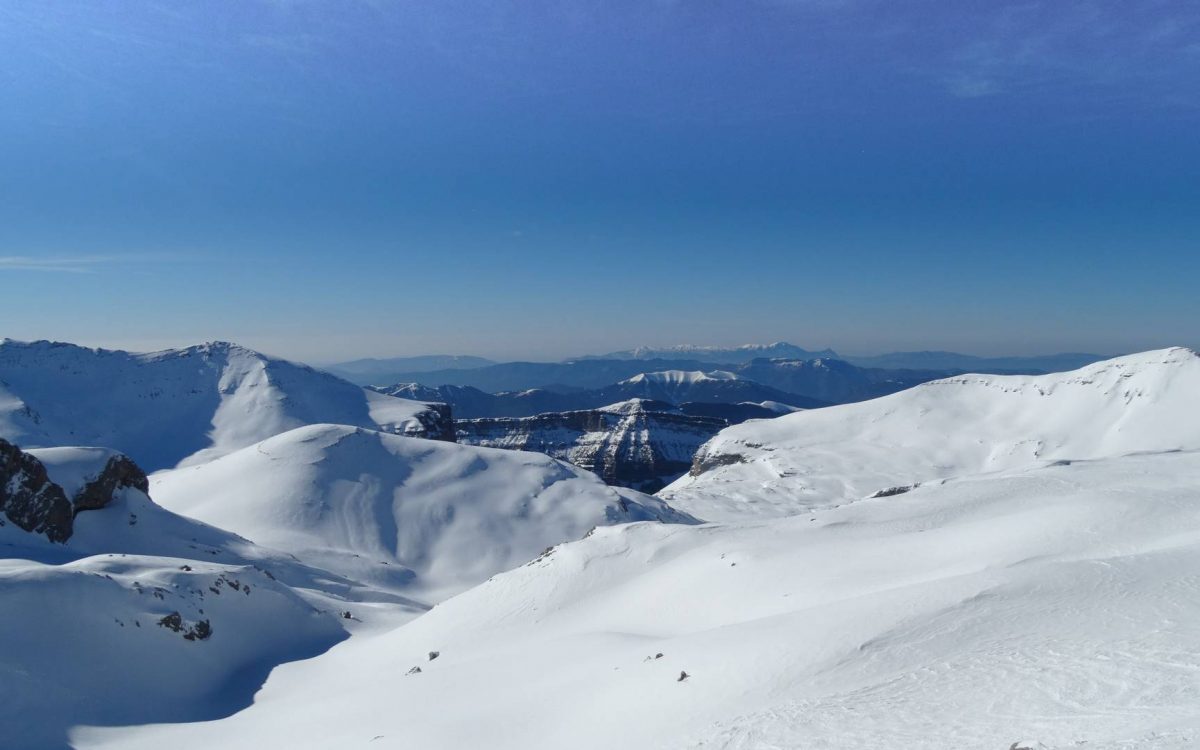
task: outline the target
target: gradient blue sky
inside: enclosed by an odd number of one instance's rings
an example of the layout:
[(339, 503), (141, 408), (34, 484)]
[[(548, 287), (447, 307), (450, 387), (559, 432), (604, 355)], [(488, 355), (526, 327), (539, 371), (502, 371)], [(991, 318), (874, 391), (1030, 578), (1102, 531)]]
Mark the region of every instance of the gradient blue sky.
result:
[(785, 340), (851, 352), (940, 347), (985, 354), (1083, 350), (1112, 352), (1200, 342), (1200, 3), (1186, 2), (794, 0), (317, 2), (290, 0), (182, 3), (1, 0), (0, 19), (0, 335), (144, 349), (222, 338), (308, 361), (436, 352), (547, 359), (637, 345)]

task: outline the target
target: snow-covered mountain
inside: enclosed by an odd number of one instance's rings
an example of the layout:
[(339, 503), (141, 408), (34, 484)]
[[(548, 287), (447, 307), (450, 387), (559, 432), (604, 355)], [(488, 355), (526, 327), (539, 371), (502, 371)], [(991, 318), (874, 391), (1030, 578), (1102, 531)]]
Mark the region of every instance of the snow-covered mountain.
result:
[(859, 367), (842, 360), (827, 358), (806, 359), (755, 359), (735, 369), (738, 376), (789, 393), (802, 394), (812, 399), (833, 404), (849, 403), (871, 399), (903, 390), (919, 384), (959, 373), (955, 370), (907, 370), (897, 369), (889, 370)]
[[(447, 403), (458, 420), (502, 417), (526, 417), (550, 413), (600, 409), (610, 404), (635, 399), (664, 402), (676, 406), (687, 404), (708, 404), (771, 403), (788, 410), (826, 406), (825, 402), (768, 387), (728, 372), (678, 371), (662, 371), (635, 375), (618, 383), (595, 389), (572, 389), (561, 392), (544, 389), (489, 394), (472, 387), (449, 385), (430, 387), (415, 383), (402, 383), (384, 387), (370, 386), (372, 390), (402, 398)], [(753, 417), (768, 416), (757, 412)]]
[[(865, 400), (896, 392), (927, 381), (958, 374), (958, 370), (890, 370), (863, 368), (836, 359), (756, 359), (715, 369), (711, 363), (689, 360), (583, 360), (566, 363), (508, 363), (470, 370), (451, 370), (401, 374), (391, 382), (396, 385), (376, 388), (381, 392), (421, 400), (439, 400), (453, 405), (456, 417), (527, 416), (546, 411), (598, 408), (604, 404), (635, 397), (661, 398), (643, 389), (615, 385), (645, 374), (679, 371), (709, 373), (714, 371), (731, 373), (747, 383), (735, 387), (749, 388), (749, 381), (775, 394), (757, 398), (746, 392), (747, 400), (776, 400), (804, 408)], [(676, 394), (675, 399), (705, 401), (702, 390), (692, 394)]]
[(1186, 750), (1200, 743), (1200, 635), (1200, 535), (1195, 522), (1200, 506), (1200, 453), (1186, 451), (1062, 463), (924, 486), (902, 496), (881, 497), (770, 522), (697, 527), (639, 524), (604, 529), (468, 591), (392, 632), (352, 639), (320, 658), (277, 668), (251, 708), (220, 722), (98, 730), (78, 734), (80, 748), (133, 750), (286, 747), (557, 748), (783, 748), (969, 750), (1041, 749)]
[[(1199, 621), (1200, 501), (1200, 356), (1184, 348), (1119, 358), (1053, 376), (959, 375), (865, 403), (795, 413), (724, 429), (698, 453), (693, 472), (655, 498), (606, 486), (589, 473), (538, 454), (414, 439), (355, 426), (313, 425), (292, 429), (205, 463), (157, 473), (148, 488), (181, 516), (149, 500), (144, 475), (126, 457), (105, 449), (63, 447), (25, 451), (0, 443), (0, 683), (10, 690), (0, 704), (0, 744), (36, 748), (484, 747), (505, 748), (837, 748), (1182, 750), (1200, 745)], [(633, 401), (603, 411), (605, 420), (644, 416), (652, 405)], [(665, 498), (714, 523), (700, 525), (660, 500)]]
[(629, 490), (605, 486), (595, 475), (540, 454), (500, 450), (409, 438), (341, 425), (315, 425), (289, 431), (206, 464), (154, 475), (151, 492), (168, 509), (237, 533), (261, 545), (288, 552), (312, 564), (373, 585), (436, 601), (534, 557), (548, 546), (581, 536), (597, 525), (646, 520), (693, 524), (694, 519), (676, 512), (657, 499)]
[(541, 414), (534, 417), (455, 420), (458, 443), (516, 450), (541, 452), (596, 473), (609, 484), (654, 492), (689, 470), (696, 449), (728, 424), (725, 419), (684, 414), (668, 403), (634, 399), (598, 409)]
[(122, 451), (150, 471), (191, 463), (203, 462), (304, 424), (334, 422), (412, 435), (453, 439), (449, 415), (433, 406), (368, 391), (326, 373), (223, 342), (146, 354), (88, 348), (44, 341), (29, 343), (0, 340), (0, 436), (25, 448), (96, 444)]
[(1089, 459), (1141, 451), (1160, 451), (1200, 448), (1200, 423), (1183, 416), (1200, 413), (1200, 356), (1188, 349), (1176, 348), (1116, 358), (1067, 373), (1042, 376), (967, 375), (936, 381), (876, 400), (787, 415), (775, 420), (748, 423), (725, 429), (698, 453), (692, 472), (663, 491), (660, 496), (677, 507), (710, 520), (802, 513), (810, 508), (857, 500), (871, 493), (944, 478), (1027, 467), (1045, 461)]

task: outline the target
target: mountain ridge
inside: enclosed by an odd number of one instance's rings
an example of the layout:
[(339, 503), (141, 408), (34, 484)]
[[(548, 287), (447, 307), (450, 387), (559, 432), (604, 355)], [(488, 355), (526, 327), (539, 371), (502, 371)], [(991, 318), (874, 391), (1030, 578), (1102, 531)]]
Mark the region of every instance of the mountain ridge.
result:
[(453, 438), (448, 415), (433, 405), (394, 398), (363, 389), (333, 375), (226, 342), (211, 342), (181, 349), (142, 353), (87, 348), (59, 342), (17, 342), (8, 338), (0, 344), (0, 436), (29, 448), (79, 444), (107, 446), (130, 456), (149, 471), (172, 467), (184, 462), (202, 462), (286, 430), (313, 422), (342, 422), (420, 436)]

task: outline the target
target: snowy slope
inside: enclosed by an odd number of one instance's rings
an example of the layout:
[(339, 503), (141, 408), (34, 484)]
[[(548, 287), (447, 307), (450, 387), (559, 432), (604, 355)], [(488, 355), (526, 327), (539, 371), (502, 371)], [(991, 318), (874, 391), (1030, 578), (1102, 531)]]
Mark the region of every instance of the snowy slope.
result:
[(533, 558), (550, 545), (580, 537), (596, 525), (651, 519), (679, 522), (693, 521), (650, 496), (605, 486), (596, 476), (543, 455), (411, 439), (347, 426), (315, 425), (290, 431), (204, 465), (162, 473), (153, 477), (151, 492), (158, 502), (171, 510), (238, 533), (264, 546), (291, 552), (303, 560), (365, 582), (405, 591), (433, 602)]
[[(78, 724), (120, 724), (217, 718), (246, 706), (273, 666), (284, 661), (314, 656), (343, 638), (351, 627), (384, 627), (413, 617), (427, 607), (307, 565), (287, 555), (258, 547), (238, 536), (168, 512), (153, 503), (143, 490), (147, 478), (128, 459), (107, 449), (66, 447), (30, 451), (22, 472), (41, 465), (62, 502), (73, 502), (76, 513), (53, 542), (40, 532), (23, 530), (0, 512), (0, 684), (4, 684), (4, 700), (0, 701), (0, 746), (16, 748), (65, 748), (70, 728)], [(338, 614), (351, 608), (360, 615), (352, 624)], [(11, 462), (0, 469), (6, 475), (19, 467)]]
[(64, 748), (70, 727), (80, 724), (125, 724), (212, 719), (247, 705), (271, 667), (283, 661), (314, 656), (346, 636), (335, 613), (315, 609), (286, 586), (257, 569), (196, 560), (119, 554), (90, 557), (57, 566), (19, 559), (0, 559), (0, 681), (5, 685), (5, 699), (0, 704), (5, 748)]
[(23, 343), (6, 339), (0, 342), (0, 436), (25, 448), (100, 444), (126, 453), (149, 471), (208, 460), (304, 424), (335, 422), (431, 437), (451, 427), (429, 405), (370, 392), (327, 374), (223, 342), (147, 354), (92, 349), (50, 342)]
[(772, 420), (742, 424), (723, 431), (698, 452), (692, 474), (673, 483), (659, 495), (680, 509), (712, 521), (756, 516), (784, 515), (857, 499), (878, 491), (948, 477), (1019, 468), (1052, 459), (1086, 459), (1134, 452), (1200, 448), (1200, 422), (1183, 416), (1200, 413), (1200, 356), (1188, 349), (1175, 348), (1116, 358), (1069, 373), (1040, 376), (967, 375), (933, 382), (871, 401), (791, 414)]
[(219, 723), (84, 731), (76, 737), (84, 748), (334, 747), (425, 748), (741, 748), (997, 750), (1018, 746), (1102, 750), (1183, 750), (1200, 744), (1200, 558), (1200, 452), (1184, 452), (1065, 463), (927, 485), (903, 495), (877, 498), (770, 522), (723, 526), (632, 525), (605, 529), (460, 595), (394, 632), (350, 640), (316, 660), (277, 668), (253, 707)]

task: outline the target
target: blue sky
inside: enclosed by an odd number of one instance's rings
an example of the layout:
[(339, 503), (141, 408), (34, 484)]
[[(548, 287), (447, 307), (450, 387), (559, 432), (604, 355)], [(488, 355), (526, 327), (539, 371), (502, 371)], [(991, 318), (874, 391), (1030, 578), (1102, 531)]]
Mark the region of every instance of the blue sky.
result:
[(145, 349), (219, 338), (306, 360), (442, 352), (545, 359), (645, 344), (787, 341), (853, 352), (939, 347), (984, 354), (1080, 350), (1115, 352), (1200, 341), (1200, 5), (1189, 2), (1020, 2), (845, 0), (311, 2), (296, 0), (179, 3), (3, 1), (0, 19), (0, 335)]

